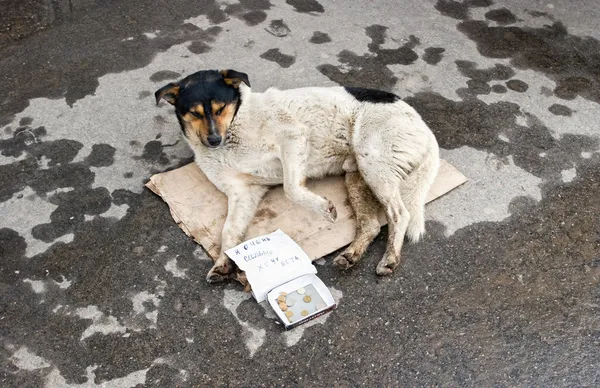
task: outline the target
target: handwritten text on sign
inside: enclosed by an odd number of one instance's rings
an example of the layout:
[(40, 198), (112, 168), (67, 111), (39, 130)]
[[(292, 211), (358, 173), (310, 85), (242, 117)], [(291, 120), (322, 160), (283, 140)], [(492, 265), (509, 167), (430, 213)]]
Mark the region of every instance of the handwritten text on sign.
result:
[(268, 291), (281, 284), (302, 275), (316, 273), (316, 269), (307, 255), (292, 239), (283, 232), (279, 230), (270, 234), (254, 238), (226, 251), (227, 255), (245, 272), (255, 294), (260, 290)]

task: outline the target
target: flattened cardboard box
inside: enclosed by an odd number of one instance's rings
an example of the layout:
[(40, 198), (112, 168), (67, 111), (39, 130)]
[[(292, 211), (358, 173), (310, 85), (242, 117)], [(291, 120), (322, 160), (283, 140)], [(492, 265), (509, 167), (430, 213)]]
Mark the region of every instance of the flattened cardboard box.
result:
[[(337, 208), (338, 217), (335, 223), (330, 222), (311, 211), (293, 203), (285, 196), (281, 185), (269, 191), (261, 203), (246, 235), (246, 239), (268, 234), (280, 229), (294, 240), (307, 254), (311, 260), (316, 260), (349, 244), (355, 236), (355, 222), (352, 209), (349, 203), (343, 177), (337, 176), (309, 182), (307, 188), (330, 199)], [(162, 198), (168, 205), (173, 218), (184, 232), (202, 246), (214, 260), (219, 256), (220, 250), (221, 232), (227, 213), (227, 198), (208, 180), (194, 162), (178, 169), (154, 175), (146, 185), (151, 190)], [(434, 200), (466, 182), (466, 177), (450, 164), (442, 159), (438, 175), (429, 193), (427, 202)], [(386, 222), (385, 217), (381, 213), (380, 221), (383, 226)]]

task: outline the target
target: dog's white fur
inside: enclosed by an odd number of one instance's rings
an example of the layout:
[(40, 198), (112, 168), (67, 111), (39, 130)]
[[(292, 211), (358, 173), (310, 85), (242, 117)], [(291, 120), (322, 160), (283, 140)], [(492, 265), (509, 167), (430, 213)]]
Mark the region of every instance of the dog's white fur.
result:
[[(287, 90), (268, 89), (265, 93), (252, 93), (250, 87), (242, 83), (239, 87), (242, 102), (235, 118), (229, 127), (227, 144), (215, 149), (206, 148), (196, 136), (185, 137), (195, 154), (195, 161), (211, 182), (228, 197), (228, 213), (222, 234), (221, 255), (207, 278), (214, 280), (219, 268), (230, 265), (224, 251), (243, 241), (246, 230), (263, 196), (271, 185), (283, 184), (286, 195), (295, 202), (310, 208), (333, 221), (337, 213), (330, 201), (308, 190), (303, 183), (307, 179), (358, 172), (385, 211), (389, 227), (388, 248), (377, 269), (378, 274), (389, 274), (397, 264), (405, 233), (413, 241), (417, 241), (424, 232), (424, 206), (428, 190), (437, 174), (439, 163), (439, 149), (435, 137), (416, 111), (401, 100), (391, 103), (360, 102), (342, 87), (320, 88), (315, 87)], [(379, 233), (379, 224), (371, 232)]]

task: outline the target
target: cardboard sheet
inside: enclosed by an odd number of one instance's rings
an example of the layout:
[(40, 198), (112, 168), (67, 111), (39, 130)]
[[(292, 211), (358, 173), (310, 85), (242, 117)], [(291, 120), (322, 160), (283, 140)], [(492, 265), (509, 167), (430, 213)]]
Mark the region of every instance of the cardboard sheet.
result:
[[(337, 208), (338, 217), (335, 223), (331, 223), (313, 212), (295, 204), (285, 197), (281, 186), (273, 188), (264, 198), (246, 234), (246, 239), (270, 233), (280, 229), (297, 242), (313, 261), (348, 245), (353, 240), (355, 233), (355, 223), (352, 210), (348, 201), (343, 177), (328, 177), (321, 180), (309, 182), (307, 186), (313, 191), (330, 199)], [(206, 177), (194, 162), (178, 169), (154, 175), (146, 185), (151, 190), (158, 195), (168, 204), (173, 217), (183, 231), (201, 245), (214, 260), (218, 257), (220, 250), (221, 231), (227, 214), (227, 198)], [(438, 176), (429, 193), (427, 202), (434, 200), (467, 181), (466, 177), (450, 164), (442, 160)], [(380, 223), (385, 225), (385, 217), (381, 214)]]

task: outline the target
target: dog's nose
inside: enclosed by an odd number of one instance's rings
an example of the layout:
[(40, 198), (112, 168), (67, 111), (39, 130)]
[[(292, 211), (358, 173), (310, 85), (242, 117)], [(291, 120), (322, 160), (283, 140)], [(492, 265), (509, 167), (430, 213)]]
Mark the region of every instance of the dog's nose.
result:
[(217, 146), (221, 143), (222, 139), (222, 137), (218, 135), (209, 135), (207, 138), (209, 145), (213, 146)]

